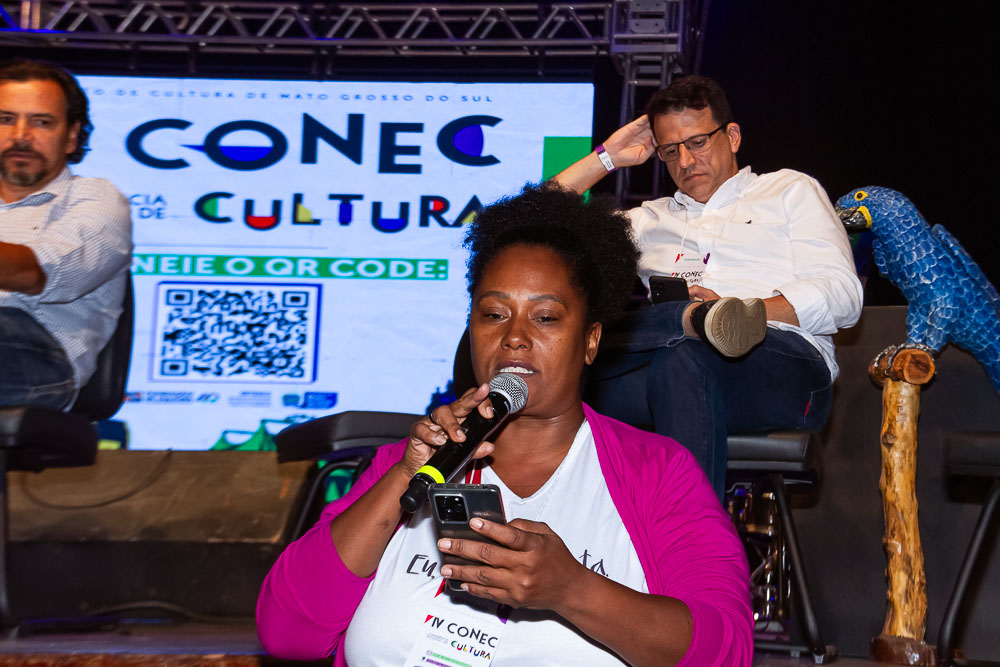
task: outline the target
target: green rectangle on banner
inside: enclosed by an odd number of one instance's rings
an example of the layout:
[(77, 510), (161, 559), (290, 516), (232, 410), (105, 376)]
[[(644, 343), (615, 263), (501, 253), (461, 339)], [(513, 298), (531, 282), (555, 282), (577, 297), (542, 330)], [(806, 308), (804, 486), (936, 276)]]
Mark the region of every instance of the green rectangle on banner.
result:
[(307, 257), (291, 256), (188, 255), (184, 254), (134, 254), (132, 272), (135, 276), (147, 275), (196, 277), (254, 277), (281, 278), (423, 280), (448, 280), (448, 259)]
[(584, 136), (580, 137), (574, 136), (565, 137), (555, 136), (545, 136), (543, 144), (543, 155), (542, 180), (548, 180), (592, 151), (591, 142), (591, 137)]

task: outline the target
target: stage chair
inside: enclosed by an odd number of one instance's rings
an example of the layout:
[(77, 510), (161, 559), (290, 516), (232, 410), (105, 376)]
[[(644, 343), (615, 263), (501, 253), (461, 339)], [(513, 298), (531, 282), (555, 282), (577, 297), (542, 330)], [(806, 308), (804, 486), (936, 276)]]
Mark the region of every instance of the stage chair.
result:
[(324, 490), (331, 475), (340, 470), (352, 470), (352, 482), (366, 467), (378, 446), (398, 441), (407, 436), (412, 423), (424, 415), (370, 411), (346, 411), (341, 413), (289, 426), (278, 433), (275, 438), (279, 463), (307, 460), (322, 462), (324, 466), (316, 471), (310, 483), (310, 487), (290, 536), (293, 541), (302, 536), (318, 518), (324, 504)]
[(94, 375), (80, 391), (76, 400), (68, 412), (37, 406), (0, 406), (0, 546), (0, 633), (13, 638), (18, 633), (18, 623), (9, 606), (7, 579), (7, 520), (8, 516), (7, 471), (41, 471), (48, 468), (92, 465), (96, 457), (99, 436), (92, 422), (112, 417), (123, 403), (131, 354), (133, 322), (133, 300), (131, 277), (127, 280), (123, 311), (111, 339), (99, 355)]
[[(728, 447), (726, 505), (750, 556), (758, 556), (751, 559), (755, 620), (755, 650), (774, 651), (811, 655), (815, 664), (828, 664), (837, 657), (836, 646), (825, 644), (816, 619), (803, 560), (790, 507), (789, 490), (807, 491), (818, 482), (820, 440), (817, 433), (806, 431), (778, 431), (770, 433), (730, 435), (727, 439)], [(788, 596), (794, 595), (795, 607), (806, 645), (801, 646), (778, 640), (777, 635), (783, 635), (788, 618)], [(779, 623), (780, 631), (774, 632), (773, 622)]]
[[(346, 411), (341, 413), (290, 426), (279, 432), (275, 438), (279, 462), (310, 460), (325, 463), (313, 479), (299, 516), (290, 534), (293, 541), (305, 533), (318, 518), (323, 506), (323, 491), (330, 476), (339, 470), (353, 470), (353, 480), (363, 472), (378, 446), (398, 441), (407, 436), (412, 423), (425, 415), (420, 414), (362, 411)], [(457, 347), (453, 368), (453, 389), (457, 396), (475, 384), (472, 371), (468, 328), (466, 329)]]
[(963, 604), (970, 580), (980, 561), (981, 556), (989, 553), (989, 548), (984, 552), (982, 547), (987, 546), (1000, 504), (1000, 432), (973, 431), (947, 434), (944, 444), (944, 464), (947, 475), (975, 477), (992, 482), (972, 535), (942, 619), (937, 642), (938, 665), (949, 667), (955, 662), (954, 640), (956, 620)]

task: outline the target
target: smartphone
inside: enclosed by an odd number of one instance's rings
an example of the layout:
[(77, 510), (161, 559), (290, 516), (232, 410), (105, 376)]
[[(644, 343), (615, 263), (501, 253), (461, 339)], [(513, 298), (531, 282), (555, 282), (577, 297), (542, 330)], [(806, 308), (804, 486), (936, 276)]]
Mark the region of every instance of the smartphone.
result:
[(657, 304), (670, 301), (686, 301), (690, 300), (687, 283), (685, 279), (679, 277), (659, 276), (652, 276), (649, 278), (650, 296), (653, 304)]
[[(432, 510), (438, 538), (450, 538), (472, 540), (482, 542), (495, 543), (472, 530), (468, 522), (475, 517), (498, 523), (506, 523), (499, 487), (495, 485), (446, 483), (448, 484), (432, 484), (428, 490), (428, 497)], [(476, 564), (466, 559), (448, 554), (442, 554), (442, 564), (465, 565)], [(460, 590), (461, 581), (449, 579), (447, 584), (450, 590)]]

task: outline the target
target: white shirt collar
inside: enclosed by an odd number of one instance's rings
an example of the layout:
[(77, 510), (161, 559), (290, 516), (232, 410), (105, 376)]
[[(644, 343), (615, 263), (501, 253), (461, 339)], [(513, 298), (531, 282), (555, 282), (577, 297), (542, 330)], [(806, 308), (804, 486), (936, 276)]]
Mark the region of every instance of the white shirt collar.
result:
[(677, 189), (670, 204), (671, 210), (686, 209), (690, 211), (700, 211), (706, 208), (721, 208), (739, 199), (742, 195), (756, 179), (757, 175), (752, 172), (750, 166), (746, 166), (724, 182), (706, 203), (699, 202)]
[(0, 198), (0, 203), (9, 204), (33, 204), (38, 202), (39, 198), (45, 197), (45, 202), (63, 193), (66, 189), (73, 176), (68, 166), (64, 166), (63, 170), (54, 178), (46, 184), (39, 190), (28, 195), (15, 202), (5, 202)]

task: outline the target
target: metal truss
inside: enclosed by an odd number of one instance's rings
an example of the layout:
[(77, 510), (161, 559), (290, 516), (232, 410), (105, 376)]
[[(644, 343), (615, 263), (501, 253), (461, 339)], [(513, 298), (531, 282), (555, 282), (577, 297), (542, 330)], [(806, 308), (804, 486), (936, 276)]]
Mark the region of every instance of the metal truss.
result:
[(656, 52), (662, 58), (684, 52), (686, 11), (695, 0), (614, 0), (574, 2), (441, 2), (354, 3), (156, 0), (129, 2), (110, 0), (0, 0), (0, 42), (33, 46), (152, 51), (194, 50), (204, 53), (328, 54), (364, 56), (456, 56), (621, 55)]
[[(622, 77), (620, 116), (622, 124), (636, 117), (644, 91), (665, 87), (676, 74), (697, 70), (705, 18), (710, 0), (616, 0), (513, 2), (287, 2), (244, 0), (19, 0), (0, 0), (0, 44), (28, 49), (55, 49), (107, 52), (109, 61), (125, 56), (131, 70), (140, 53), (186, 53), (189, 73), (196, 73), (209, 56), (246, 53), (248, 66), (267, 67), (261, 56), (311, 56), (312, 72), (335, 76), (339, 62), (384, 73), (393, 60), (404, 59), (412, 63), (423, 58), (463, 59), (454, 65), (456, 71), (475, 72), (477, 62), (533, 57), (550, 64), (562, 57), (610, 57)], [(648, 198), (636, 193), (630, 181), (632, 170), (618, 170), (615, 188), (620, 200)], [(656, 169), (642, 189), (658, 190), (660, 174)]]
[[(636, 118), (645, 103), (639, 96), (667, 86), (675, 75), (696, 72), (699, 66), (702, 38), (710, 0), (634, 0), (630, 2), (615, 2), (619, 9), (616, 31), (611, 50), (622, 77), (622, 88), (619, 119), (621, 126)], [(649, 181), (639, 189), (632, 183), (633, 169), (619, 170), (616, 175), (615, 191), (618, 198), (623, 204), (651, 199), (659, 193), (662, 173), (656, 160), (651, 160), (651, 168), (646, 175)], [(669, 32), (675, 33), (676, 49), (665, 53), (661, 49), (657, 36)]]

